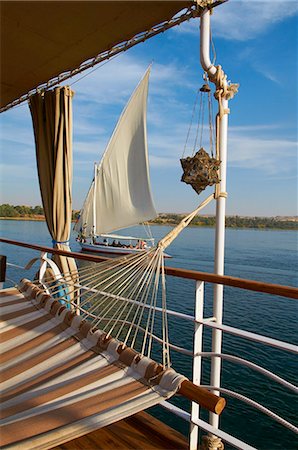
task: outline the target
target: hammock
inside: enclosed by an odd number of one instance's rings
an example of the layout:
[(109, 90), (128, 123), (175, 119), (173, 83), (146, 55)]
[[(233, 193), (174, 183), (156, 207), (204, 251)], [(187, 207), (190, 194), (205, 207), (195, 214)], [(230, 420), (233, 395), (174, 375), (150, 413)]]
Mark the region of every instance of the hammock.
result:
[(137, 353), (129, 349), (117, 352), (118, 342), (98, 330), (94, 332), (91, 325), (64, 307), (56, 300), (49, 298), (40, 291), (36, 298), (37, 289), (29, 282), (22, 283), (23, 295), (14, 290), (7, 291), (1, 299), (1, 310), (4, 320), (1, 331), (2, 339), (2, 382), (1, 439), (3, 447), (14, 444), (26, 448), (49, 448), (57, 443), (63, 433), (63, 442), (101, 427), (156, 404), (174, 394), (185, 378), (171, 369), (163, 371), (161, 367), (148, 358), (137, 359)]
[[(78, 269), (80, 283), (67, 283), (63, 277), (53, 277), (52, 273), (43, 279), (33, 282), (23, 279), (18, 289), (4, 290), (1, 297), (2, 383), (1, 439), (3, 448), (41, 449), (50, 448), (122, 419), (161, 402), (178, 392), (193, 400), (194, 389), (200, 404), (219, 414), (224, 407), (226, 401), (193, 384), (170, 367), (170, 358), (167, 323), (163, 250), (170, 242), (178, 231), (174, 229), (175, 233), (160, 242), (159, 247), (149, 252), (108, 261)], [(154, 342), (160, 343), (162, 350), (162, 365), (150, 358)], [(156, 323), (162, 328), (162, 338), (155, 336)], [(161, 320), (155, 319), (156, 312), (161, 312)], [(160, 274), (162, 290), (159, 294)], [(187, 219), (179, 228), (186, 226)], [(157, 306), (159, 298), (162, 306)]]

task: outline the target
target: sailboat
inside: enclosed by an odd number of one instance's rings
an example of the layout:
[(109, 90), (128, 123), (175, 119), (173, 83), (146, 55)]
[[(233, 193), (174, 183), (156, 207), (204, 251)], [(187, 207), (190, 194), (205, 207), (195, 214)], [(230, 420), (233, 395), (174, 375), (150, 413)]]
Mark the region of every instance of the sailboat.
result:
[(133, 93), (121, 115), (99, 164), (95, 163), (94, 170), (94, 177), (74, 228), (78, 233), (78, 240), (83, 250), (95, 252), (114, 254), (125, 254), (136, 253), (148, 250), (154, 246), (154, 240), (149, 230), (148, 237), (122, 236), (114, 232), (118, 230), (146, 222), (157, 217), (157, 213), (153, 203), (150, 184), (147, 139), (146, 120), (148, 87), (150, 71), (150, 66)]

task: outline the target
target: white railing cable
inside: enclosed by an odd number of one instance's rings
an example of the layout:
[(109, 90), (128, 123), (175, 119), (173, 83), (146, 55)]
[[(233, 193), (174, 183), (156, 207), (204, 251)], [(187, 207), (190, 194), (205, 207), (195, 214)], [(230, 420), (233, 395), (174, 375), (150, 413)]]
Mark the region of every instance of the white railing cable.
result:
[(294, 425), (273, 412), (259, 403), (243, 395), (228, 389), (224, 388), (207, 385), (201, 385), (201, 387), (212, 390), (221, 392), (227, 395), (235, 398), (242, 401), (247, 404), (262, 412), (274, 420), (295, 433), (298, 434), (298, 428)]
[[(197, 322), (212, 328), (217, 328), (225, 332), (260, 343), (269, 345), (276, 348), (298, 354), (298, 348), (296, 345), (292, 344), (265, 336), (255, 333), (229, 326), (213, 322), (214, 317), (206, 319), (198, 320)], [(85, 287), (80, 284), (75, 284), (75, 286), (80, 288), (84, 290), (100, 294), (115, 299), (124, 301), (129, 303), (133, 303), (137, 305), (141, 304), (140, 302), (114, 294), (108, 293), (104, 291), (94, 289)], [(167, 309), (166, 311), (169, 316), (177, 317), (185, 320), (194, 322), (195, 320), (194, 316), (189, 315), (171, 310)], [(156, 306), (155, 311), (158, 312), (162, 312), (162, 308)], [(151, 309), (150, 305), (146, 305), (142, 304), (142, 308)]]
[[(221, 430), (210, 425), (206, 422), (200, 419), (194, 419), (192, 422), (197, 425), (202, 429), (208, 432), (221, 438), (226, 442), (230, 444), (235, 448), (242, 450), (258, 450), (254, 447), (253, 447)], [(191, 421), (190, 414), (178, 407), (174, 405), (167, 401), (162, 401), (160, 405), (177, 416), (189, 422)]]
[(264, 375), (287, 388), (298, 394), (298, 387), (272, 372), (248, 360), (233, 355), (218, 353), (218, 354), (211, 352), (202, 352), (201, 357), (211, 357), (216, 356), (226, 360), (228, 360), (247, 367), (252, 369)]
[(7, 264), (6, 262), (7, 266), (9, 266), (20, 269), (25, 270), (26, 268), (22, 266), (12, 263), (7, 262)]
[(208, 320), (203, 319), (203, 320), (198, 321), (209, 327), (219, 329), (230, 334), (234, 335), (264, 344), (283, 350), (298, 354), (298, 348), (296, 345), (292, 344), (265, 336), (255, 333), (243, 330), (229, 326), (212, 322)]
[[(167, 309), (166, 311), (169, 316), (188, 321), (222, 331), (245, 339), (263, 344), (286, 351), (298, 354), (298, 347), (293, 344), (282, 341), (259, 334), (226, 325), (215, 323), (213, 318), (197, 319), (193, 316)], [(246, 359), (233, 355), (214, 352), (194, 352), (170, 343), (169, 347), (173, 350), (191, 357), (199, 356), (204, 357), (216, 357), (242, 365), (256, 371), (298, 394), (298, 387), (272, 372)], [(206, 431), (215, 435), (237, 448), (249, 450), (254, 448), (204, 421), (195, 416), (191, 421), (190, 414), (175, 406), (167, 402), (163, 402), (162, 406), (172, 411), (173, 413), (198, 426)], [(201, 386), (222, 393), (235, 398), (258, 410), (293, 432), (298, 433), (298, 428), (269, 409), (255, 401), (237, 392), (224, 388), (209, 385)], [(80, 283), (76, 283), (73, 287), (94, 293), (103, 295), (106, 297), (141, 306), (146, 309), (152, 309), (152, 305), (147, 305), (142, 302), (108, 292), (104, 290), (84, 286)], [(146, 330), (150, 337), (162, 344), (162, 339), (155, 335), (152, 330)], [(27, 268), (11, 263), (6, 263), (10, 266), (23, 270)], [(83, 314), (93, 317), (92, 313), (88, 312), (82, 308), (79, 308)], [(155, 307), (155, 312), (164, 313), (163, 308)], [(129, 324), (127, 315), (124, 320), (119, 321), (124, 324)], [(139, 323), (138, 329), (143, 333), (146, 331)], [(58, 281), (68, 284), (63, 277)], [(112, 319), (101, 318), (103, 321)], [(132, 324), (133, 329), (136, 324)], [(90, 274), (86, 276), (90, 278)]]
[[(250, 340), (264, 344), (269, 345), (276, 348), (298, 354), (298, 348), (296, 345), (265, 336), (255, 333), (233, 327), (222, 324), (218, 324), (213, 321), (214, 317), (206, 319), (198, 320), (197, 322), (212, 328), (217, 328), (225, 332)], [(86, 287), (78, 283), (74, 285), (81, 289), (91, 292), (100, 294), (114, 299), (121, 300), (125, 302), (132, 303), (139, 305), (141, 304), (143, 308), (150, 309), (150, 305), (145, 305), (140, 302), (124, 297), (114, 294), (92, 288)], [(185, 320), (194, 322), (195, 320), (194, 316), (182, 313), (167, 309), (166, 311), (168, 315), (179, 318)], [(162, 308), (156, 307), (156, 312), (162, 312)]]

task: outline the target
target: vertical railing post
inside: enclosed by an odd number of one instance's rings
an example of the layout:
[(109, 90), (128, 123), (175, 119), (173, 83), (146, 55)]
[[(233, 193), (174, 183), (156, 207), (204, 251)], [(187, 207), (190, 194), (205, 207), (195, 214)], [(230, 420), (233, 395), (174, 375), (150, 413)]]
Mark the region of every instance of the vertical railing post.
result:
[[(215, 243), (215, 254), (214, 273), (220, 275), (224, 275), (224, 260), (225, 238), (225, 228), (226, 194), (226, 176), (227, 154), (227, 142), (228, 120), (228, 114), (226, 113), (219, 117), (219, 128), (218, 132), (219, 146), (219, 151), (221, 160), (220, 173), (220, 191), (221, 195), (216, 199), (216, 220)], [(223, 285), (215, 284), (214, 287), (213, 310), (213, 315), (217, 323), (221, 325), (223, 316)], [(218, 357), (213, 357), (211, 361), (211, 378), (210, 385), (220, 387), (221, 373), (221, 359)], [(222, 343), (222, 331), (215, 329), (212, 332), (212, 352), (217, 353), (221, 353)], [(219, 416), (210, 412), (210, 424), (217, 428), (219, 425)], [(222, 98), (222, 104), (223, 110), (228, 111), (228, 101)]]
[[(238, 85), (229, 83), (226, 75), (220, 66), (216, 66), (211, 62), (210, 55), (210, 11), (206, 8), (201, 16), (201, 22), (200, 35), (201, 39), (200, 50), (200, 58), (203, 69), (207, 72), (209, 79), (215, 84), (216, 88), (215, 96), (218, 100), (217, 145), (217, 155), (221, 162), (219, 177), (220, 181), (218, 189), (215, 190), (216, 198), (216, 220), (215, 243), (215, 256), (214, 273), (220, 275), (224, 274), (225, 225), (226, 191), (227, 142), (228, 126), (228, 100), (232, 98), (238, 89)], [(214, 285), (213, 315), (218, 324), (222, 324), (223, 310), (223, 285)], [(210, 384), (215, 387), (220, 387), (221, 371), (221, 359), (218, 357), (213, 357), (211, 361), (211, 371)], [(216, 353), (221, 353), (222, 341), (222, 331), (214, 329), (212, 333), (212, 351)], [(219, 418), (217, 415), (210, 413), (210, 424), (217, 429), (219, 425)], [(217, 448), (220, 444), (215, 443), (213, 449)]]
[[(194, 352), (193, 361), (193, 383), (200, 386), (201, 378), (201, 370), (202, 358), (200, 353), (202, 352), (203, 324), (199, 323), (199, 320), (203, 319), (204, 305), (204, 282), (200, 281), (196, 281), (195, 314), (194, 335), (193, 354)], [(190, 440), (190, 450), (197, 450), (198, 444), (198, 439), (199, 427), (193, 424), (191, 420), (199, 418), (199, 405), (192, 401), (191, 410)]]

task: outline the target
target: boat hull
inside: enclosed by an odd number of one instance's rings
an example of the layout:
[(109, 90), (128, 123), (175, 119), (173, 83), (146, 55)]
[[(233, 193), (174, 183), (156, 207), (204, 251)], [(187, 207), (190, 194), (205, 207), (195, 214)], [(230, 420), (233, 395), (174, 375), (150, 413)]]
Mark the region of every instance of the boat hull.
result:
[[(80, 244), (82, 251), (86, 251), (90, 252), (117, 256), (122, 255), (135, 254), (144, 252), (144, 249), (140, 249), (123, 247), (117, 247), (98, 244), (84, 243), (80, 242)], [(165, 253), (164, 256), (166, 258), (171, 258), (171, 256)], [(145, 250), (145, 251), (149, 251), (153, 248), (151, 247), (146, 249)]]
[[(85, 243), (80, 243), (82, 250), (90, 252), (101, 253), (116, 255), (121, 255), (134, 254), (142, 252), (144, 252), (144, 249), (140, 249), (123, 247), (117, 247), (98, 244), (94, 245), (95, 244)], [(147, 251), (150, 250), (149, 248)]]

